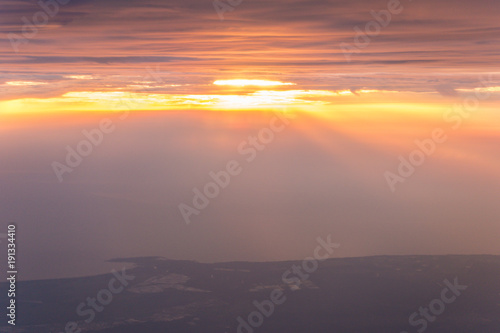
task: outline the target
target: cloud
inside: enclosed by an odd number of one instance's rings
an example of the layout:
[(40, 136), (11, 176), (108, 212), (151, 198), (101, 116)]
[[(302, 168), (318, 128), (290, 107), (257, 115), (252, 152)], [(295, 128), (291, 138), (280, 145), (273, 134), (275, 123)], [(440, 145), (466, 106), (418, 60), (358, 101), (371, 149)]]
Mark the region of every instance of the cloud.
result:
[(111, 57), (71, 57), (49, 56), (27, 56), (20, 59), (13, 59), (5, 61), (5, 63), (20, 64), (57, 64), (90, 63), (104, 64), (121, 63), (142, 63), (146, 64), (151, 63), (162, 63), (176, 61), (191, 61), (198, 60), (197, 58), (189, 57), (178, 57), (156, 56), (133, 56)]
[(458, 94), (458, 93), (453, 86), (449, 85), (440, 85), (436, 86), (436, 91), (437, 91), (442, 95), (447, 97), (450, 96), (457, 96)]
[[(28, 44), (20, 46), (20, 53), (16, 54), (11, 48), (7, 38), (0, 40), (0, 62), (9, 65), (8, 72), (18, 76), (26, 73), (76, 75), (103, 75), (113, 85), (112, 75), (132, 76), (145, 71), (146, 65), (154, 63), (178, 74), (171, 74), (172, 81), (196, 86), (233, 78), (264, 79), (296, 83), (302, 89), (322, 89), (327, 85), (335, 85), (329, 80), (328, 74), (364, 74), (367, 81), (383, 74), (393, 74), (389, 85), (404, 84), (404, 89), (422, 90), (422, 75), (434, 76), (438, 73), (448, 73), (450, 80), (462, 80), (467, 73), (488, 72), (497, 60), (500, 42), (498, 21), (499, 3), (483, 0), (433, 3), (418, 1), (406, 4), (403, 13), (394, 16), (392, 22), (347, 64), (339, 46), (341, 42), (353, 42), (356, 26), (362, 27), (373, 18), (369, 12), (383, 10), (388, 4), (384, 1), (346, 1), (328, 0), (306, 1), (246, 1), (227, 14), (225, 21), (220, 21), (211, 3), (196, 0), (182, 1), (75, 1), (61, 7), (60, 12), (50, 20), (54, 25), (40, 30)], [(20, 32), (23, 24), (21, 17), (31, 17), (40, 7), (31, 1), (18, 2), (3, 2), (5, 17), (0, 26), (3, 32)], [(355, 79), (336, 88), (343, 88), (361, 85)], [(313, 86), (308, 86), (312, 77), (317, 80)]]

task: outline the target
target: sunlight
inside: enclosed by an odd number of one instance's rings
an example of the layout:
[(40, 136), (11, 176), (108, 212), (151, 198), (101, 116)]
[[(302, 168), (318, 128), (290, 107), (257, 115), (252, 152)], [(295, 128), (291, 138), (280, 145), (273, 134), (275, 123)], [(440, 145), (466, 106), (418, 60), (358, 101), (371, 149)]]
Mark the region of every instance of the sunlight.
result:
[(22, 81), (9, 81), (4, 83), (6, 84), (4, 85), (19, 86), (29, 86), (44, 85), (48, 83), (44, 82), (40, 82)]
[(218, 85), (241, 86), (239, 87), (248, 86), (274, 86), (291, 85), (295, 85), (295, 83), (287, 82), (275, 81), (267, 80), (263, 80), (237, 79), (233, 79), (231, 80), (217, 80), (213, 82), (213, 84)]

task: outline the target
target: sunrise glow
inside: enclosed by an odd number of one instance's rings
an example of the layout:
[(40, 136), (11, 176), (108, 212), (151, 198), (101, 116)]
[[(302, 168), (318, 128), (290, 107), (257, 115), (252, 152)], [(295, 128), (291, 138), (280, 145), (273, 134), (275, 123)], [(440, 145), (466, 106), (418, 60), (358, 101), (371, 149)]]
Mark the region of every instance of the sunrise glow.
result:
[(3, 332), (198, 333), (451, 332), (500, 333), (500, 222), (500, 69), (500, 1), (496, 0), (349, 0), (0, 0), (0, 252), (2, 259)]
[(267, 80), (249, 79), (232, 79), (228, 80), (217, 80), (212, 83), (215, 85), (220, 85), (237, 86), (241, 87), (246, 86), (275, 86), (292, 85), (296, 85), (293, 83)]

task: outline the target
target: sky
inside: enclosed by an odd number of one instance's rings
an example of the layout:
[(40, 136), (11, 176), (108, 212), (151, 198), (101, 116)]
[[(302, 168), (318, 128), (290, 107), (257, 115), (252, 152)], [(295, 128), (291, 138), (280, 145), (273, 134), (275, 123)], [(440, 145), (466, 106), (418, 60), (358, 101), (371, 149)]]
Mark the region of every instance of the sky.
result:
[[(0, 0), (0, 221), (0, 234), (6, 232), (8, 223), (16, 223), (24, 280), (87, 275), (109, 270), (105, 260), (118, 257), (155, 256), (211, 262), (240, 260), (261, 261), (302, 259), (311, 255), (317, 237), (329, 235), (339, 244), (338, 257), (419, 254), (500, 254), (499, 223), (500, 71), (496, 65), (500, 54), (500, 3), (491, 0), (430, 2), (425, 0), (355, 1), (324, 0), (310, 1), (78, 0), (42, 1)], [(205, 208), (197, 208), (193, 200), (213, 179), (212, 173), (226, 172), (233, 163), (228, 186), (220, 186)]]

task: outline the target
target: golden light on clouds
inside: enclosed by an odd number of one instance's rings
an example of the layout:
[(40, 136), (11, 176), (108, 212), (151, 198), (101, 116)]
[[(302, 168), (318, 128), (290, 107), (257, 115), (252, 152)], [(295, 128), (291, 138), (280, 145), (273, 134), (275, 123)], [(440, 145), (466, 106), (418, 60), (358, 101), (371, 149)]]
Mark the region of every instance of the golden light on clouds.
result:
[(107, 110), (166, 110), (183, 109), (234, 110), (268, 108), (294, 106), (306, 108), (313, 106), (317, 107), (331, 103), (330, 98), (341, 97), (347, 95), (356, 96), (349, 91), (305, 90), (258, 90), (256, 91), (234, 94), (163, 94), (144, 92), (116, 91), (86, 91), (68, 92), (59, 97), (47, 98), (27, 98), (0, 102), (0, 106), (4, 111), (17, 112), (24, 110), (39, 111), (46, 111), (51, 110), (58, 111)]
[[(0, 101), (0, 108), (5, 112), (13, 113), (26, 111), (39, 112), (66, 112), (90, 110), (88, 111), (131, 110), (143, 111), (152, 110), (184, 110), (188, 109), (236, 111), (241, 110), (292, 107), (305, 111), (328, 112), (338, 110), (341, 106), (345, 111), (348, 105), (355, 105), (357, 110), (369, 107), (381, 106), (383, 95), (390, 94), (401, 99), (398, 103), (405, 103), (410, 106), (417, 98), (398, 91), (372, 90), (363, 89), (352, 91), (347, 89), (339, 90), (302, 89), (282, 90), (276, 90), (268, 86), (264, 89), (252, 89), (235, 92), (230, 89), (215, 92), (194, 94), (178, 93), (159, 93), (151, 91), (127, 91), (133, 87), (129, 85), (119, 90), (105, 91), (73, 91), (67, 92), (58, 97), (36, 98), (22, 98), (10, 100)], [(271, 85), (268, 81), (256, 80), (248, 80), (252, 82), (256, 81), (266, 85)], [(386, 109), (393, 109), (392, 104), (382, 106)], [(164, 85), (163, 87), (176, 87), (179, 85)], [(411, 110), (418, 110), (416, 104)]]
[(80, 80), (91, 80), (95, 78), (91, 75), (67, 75), (69, 76), (65, 76), (68, 78)]
[(218, 85), (237, 86), (241, 87), (246, 86), (276, 86), (291, 85), (295, 85), (295, 83), (288, 82), (274, 81), (268, 80), (246, 79), (232, 79), (228, 80), (217, 80), (213, 82), (214, 85)]
[(457, 91), (464, 92), (500, 92), (500, 86), (493, 86), (489, 87), (481, 87), (470, 89), (457, 89)]
[[(253, 79), (223, 79), (194, 86), (183, 82), (166, 80), (152, 80), (150, 76), (145, 80), (129, 80), (117, 80), (114, 84), (98, 85), (91, 83), (86, 85), (87, 90), (72, 90), (70, 85), (63, 88), (68, 90), (57, 96), (24, 97), (22, 91), (32, 94), (32, 87), (49, 84), (41, 81), (11, 80), (3, 84), (19, 91), (18, 98), (0, 101), (0, 109), (4, 112), (15, 113), (28, 111), (33, 112), (112, 111), (129, 110), (133, 111), (164, 110), (222, 110), (226, 111), (261, 110), (288, 107), (308, 112), (325, 113), (325, 117), (331, 114), (335, 117), (343, 111), (352, 110), (357, 114), (367, 110), (398, 112), (402, 110), (407, 114), (416, 113), (428, 115), (439, 113), (434, 100), (439, 94), (435, 91), (425, 93), (402, 90), (380, 89), (362, 87), (327, 89), (308, 89), (302, 84), (275, 80)], [(493, 93), (500, 91), (500, 86), (478, 88), (456, 89), (456, 91), (469, 92), (479, 89)], [(77, 74), (66, 77), (81, 80), (91, 80), (94, 76)], [(391, 102), (387, 103), (389, 97)], [(77, 84), (82, 87), (82, 83)]]
[(4, 85), (17, 86), (29, 86), (44, 85), (48, 83), (44, 82), (23, 81), (9, 81), (4, 83), (6, 84)]

